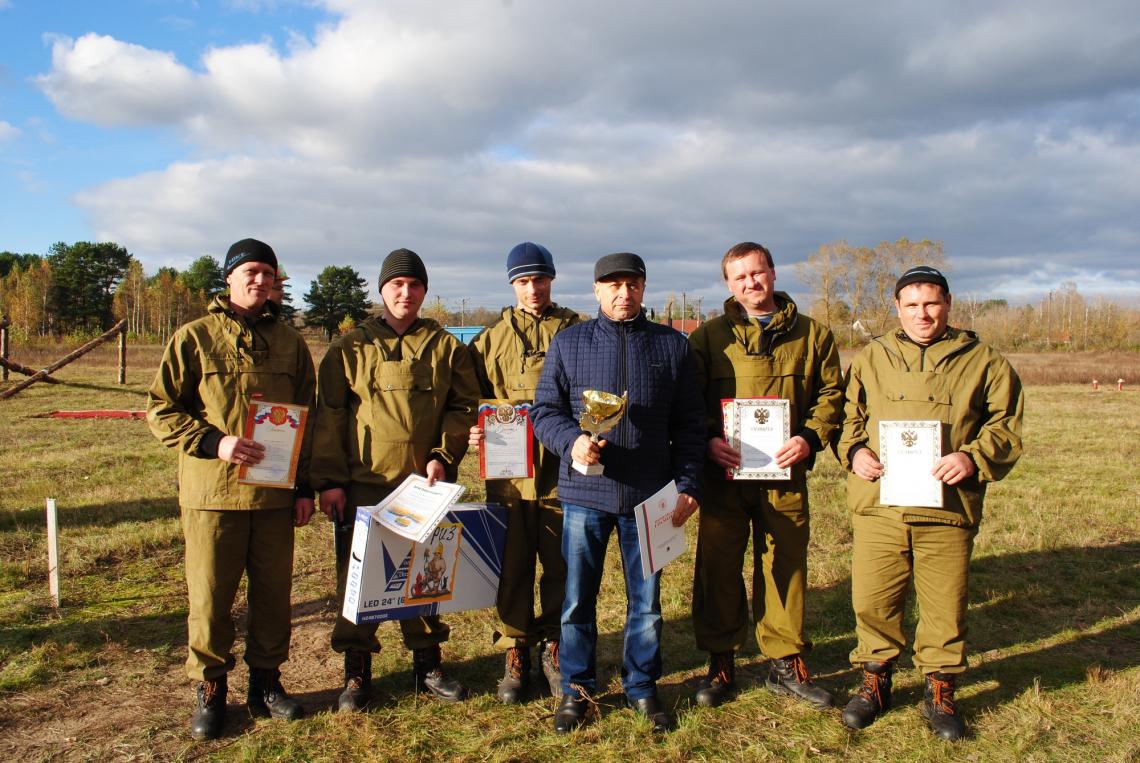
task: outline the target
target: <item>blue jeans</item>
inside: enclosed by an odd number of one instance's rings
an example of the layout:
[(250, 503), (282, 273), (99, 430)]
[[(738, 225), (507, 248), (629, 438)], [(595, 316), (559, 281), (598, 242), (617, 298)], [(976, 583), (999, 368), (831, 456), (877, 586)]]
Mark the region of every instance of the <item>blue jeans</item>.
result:
[(633, 514), (619, 515), (564, 502), (562, 550), (567, 566), (565, 597), (562, 609), (559, 654), (562, 689), (566, 696), (578, 696), (570, 684), (576, 684), (592, 695), (596, 692), (596, 648), (597, 640), (596, 607), (609, 535), (616, 528), (622, 557), (627, 599), (627, 608), (621, 677), (625, 694), (631, 701), (653, 696), (662, 671), (660, 642), (662, 630), (660, 599), (660, 573), (645, 579), (642, 574), (636, 522)]

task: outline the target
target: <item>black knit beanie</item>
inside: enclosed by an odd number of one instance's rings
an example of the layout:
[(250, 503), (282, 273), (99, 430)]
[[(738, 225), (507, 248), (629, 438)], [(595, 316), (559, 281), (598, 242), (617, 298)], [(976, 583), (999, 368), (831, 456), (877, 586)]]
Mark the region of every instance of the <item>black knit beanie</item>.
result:
[(226, 256), (224, 266), (224, 274), (228, 277), (237, 267), (246, 262), (259, 262), (271, 265), (276, 272), (279, 265), (274, 251), (267, 243), (251, 238), (247, 238), (234, 243), (229, 249)]
[(425, 290), (428, 284), (428, 278), (426, 268), (421, 258), (414, 252), (404, 247), (393, 251), (384, 259), (379, 278), (379, 287), (383, 287), (386, 282), (397, 277), (411, 277), (419, 279), (424, 284)]

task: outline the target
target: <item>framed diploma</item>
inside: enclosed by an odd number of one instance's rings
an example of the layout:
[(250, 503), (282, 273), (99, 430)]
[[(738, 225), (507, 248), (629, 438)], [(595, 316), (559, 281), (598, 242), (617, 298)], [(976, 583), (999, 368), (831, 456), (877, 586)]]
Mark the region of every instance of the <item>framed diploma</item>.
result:
[(739, 467), (728, 471), (727, 478), (735, 480), (790, 480), (791, 469), (776, 467), (775, 455), (790, 438), (790, 404), (788, 399), (760, 397), (725, 399), (721, 400), (726, 442), (741, 453), (741, 463)]
[(530, 401), (481, 400), (478, 409), (478, 422), (484, 433), (483, 445), (479, 451), (480, 477), (485, 480), (534, 477), (533, 456), (533, 432), (529, 415)]
[(308, 406), (265, 401), (260, 399), (255, 399), (250, 402), (243, 436), (265, 446), (263, 461), (254, 466), (243, 465), (239, 468), (238, 483), (292, 489), (294, 485), (298, 460), (307, 418)]
[(671, 481), (648, 499), (634, 508), (635, 519), (637, 526), (642, 573), (646, 577), (657, 573), (667, 564), (681, 555), (688, 548), (684, 527), (673, 527), (672, 520), (678, 497), (678, 493), (675, 481)]
[(879, 460), (885, 469), (880, 479), (880, 503), (884, 505), (918, 507), (943, 507), (942, 482), (931, 474), (941, 455), (941, 421), (879, 421)]

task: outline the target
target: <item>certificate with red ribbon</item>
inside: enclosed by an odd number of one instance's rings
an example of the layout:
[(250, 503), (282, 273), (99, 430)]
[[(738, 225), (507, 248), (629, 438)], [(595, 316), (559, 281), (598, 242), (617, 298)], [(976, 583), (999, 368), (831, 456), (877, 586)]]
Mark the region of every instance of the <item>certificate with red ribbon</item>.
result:
[(244, 464), (239, 468), (238, 483), (292, 489), (295, 482), (297, 466), (308, 412), (308, 406), (255, 399), (250, 402), (243, 437), (265, 445), (265, 451), (261, 462), (254, 466)]

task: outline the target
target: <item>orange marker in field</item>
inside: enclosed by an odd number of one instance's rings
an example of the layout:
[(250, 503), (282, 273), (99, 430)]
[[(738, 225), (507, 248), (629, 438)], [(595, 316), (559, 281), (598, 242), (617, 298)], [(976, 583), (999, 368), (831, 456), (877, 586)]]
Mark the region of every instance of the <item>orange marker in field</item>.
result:
[(1097, 379), (1093, 379), (1092, 382), (1092, 389), (1095, 391), (1099, 390), (1099, 382)]
[(1124, 379), (1120, 377), (1117, 381), (1117, 390), (1119, 391), (1123, 391)]

